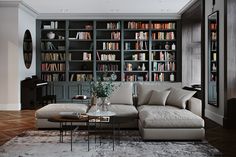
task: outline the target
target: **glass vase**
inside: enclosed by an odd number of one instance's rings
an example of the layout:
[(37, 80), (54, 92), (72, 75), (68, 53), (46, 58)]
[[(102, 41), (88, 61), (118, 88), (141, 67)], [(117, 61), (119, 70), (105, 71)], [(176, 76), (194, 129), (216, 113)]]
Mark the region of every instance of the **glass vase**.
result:
[(100, 105), (100, 111), (104, 111), (102, 112), (107, 111), (109, 110), (109, 108), (110, 102), (109, 102), (107, 97), (100, 97), (101, 100)]

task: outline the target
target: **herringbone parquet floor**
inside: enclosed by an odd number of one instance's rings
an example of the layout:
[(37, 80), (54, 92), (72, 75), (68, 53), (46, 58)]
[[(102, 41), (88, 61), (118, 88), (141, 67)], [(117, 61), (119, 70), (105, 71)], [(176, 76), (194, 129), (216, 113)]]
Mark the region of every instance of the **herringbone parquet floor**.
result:
[(31, 130), (35, 129), (35, 121), (34, 117), (35, 111), (31, 110), (25, 110), (21, 111), (0, 111), (0, 145), (1, 145), (12, 138), (26, 130)]
[[(0, 111), (0, 145), (4, 144), (5, 142), (18, 135), (22, 133), (23, 131), (28, 130), (35, 130), (35, 117), (34, 119), (35, 111), (33, 110), (25, 110), (21, 111)], [(225, 129), (223, 128), (219, 125), (213, 122), (208, 119), (205, 119), (206, 125), (206, 138), (208, 142), (220, 150), (224, 155), (224, 157), (232, 157), (236, 156), (236, 129)]]

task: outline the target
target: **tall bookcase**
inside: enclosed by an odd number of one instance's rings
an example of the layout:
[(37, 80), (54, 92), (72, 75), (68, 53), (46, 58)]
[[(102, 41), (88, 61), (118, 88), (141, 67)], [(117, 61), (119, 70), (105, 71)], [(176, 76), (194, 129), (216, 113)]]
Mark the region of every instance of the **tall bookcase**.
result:
[(50, 91), (61, 91), (61, 100), (68, 99), (74, 93), (83, 91), (82, 87), (74, 88), (78, 83), (82, 85), (91, 80), (106, 80), (111, 78), (115, 81), (147, 81), (151, 82), (164, 81), (181, 81), (181, 48), (180, 24), (179, 20), (150, 20), (146, 19), (140, 20), (83, 20), (70, 19), (66, 20), (37, 20), (37, 73), (38, 77), (50, 82), (54, 86), (59, 86)]
[(67, 39), (68, 45), (67, 50), (68, 48), (68, 74), (69, 78), (68, 81), (88, 81), (92, 80), (93, 76), (94, 67), (93, 64), (94, 56), (93, 49), (94, 51), (93, 41), (94, 43), (93, 36), (93, 28), (94, 26), (93, 21), (83, 21), (69, 20), (68, 22), (68, 26), (67, 33), (68, 37)]
[(114, 75), (114, 80), (120, 81), (121, 79), (121, 27), (121, 22), (119, 21), (97, 21), (96, 24), (96, 74), (96, 78), (102, 80), (107, 80), (112, 75)]
[(66, 42), (65, 38), (66, 32), (66, 28), (65, 21), (44, 20), (46, 21), (42, 21), (42, 23), (39, 29), (40, 29), (39, 37), (40, 45), (40, 52), (41, 64), (39, 65), (41, 68), (41, 78), (46, 81), (65, 81), (66, 79)]
[(175, 81), (176, 79), (176, 61), (177, 49), (176, 35), (177, 37), (176, 28), (176, 22), (170, 22), (166, 21), (162, 22), (158, 21), (153, 21), (151, 25), (151, 41), (152, 39), (151, 48), (151, 58), (150, 56), (151, 64), (151, 80), (154, 81)]
[(149, 37), (150, 31), (149, 33), (150, 22), (145, 20), (146, 21), (141, 20), (143, 21), (124, 21), (124, 73), (124, 77), (123, 81), (148, 81), (149, 79), (149, 74), (148, 76), (149, 68)]

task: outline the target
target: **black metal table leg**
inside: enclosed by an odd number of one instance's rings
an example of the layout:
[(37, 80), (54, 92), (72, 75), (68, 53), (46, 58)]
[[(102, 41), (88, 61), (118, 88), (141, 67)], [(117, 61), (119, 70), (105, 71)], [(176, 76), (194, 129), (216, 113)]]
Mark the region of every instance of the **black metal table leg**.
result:
[(114, 131), (115, 131), (114, 127), (113, 118), (111, 117), (112, 124), (112, 128), (113, 140), (113, 152), (114, 150), (114, 142), (115, 140), (114, 137), (115, 139), (114, 135)]
[(59, 133), (60, 131), (60, 136), (59, 141), (62, 142), (62, 122), (60, 122), (60, 128)]
[(118, 140), (119, 143), (118, 143), (120, 146), (120, 123), (118, 123), (118, 128), (119, 126), (118, 131), (118, 138), (119, 142)]
[(100, 135), (100, 147), (101, 145), (101, 140), (102, 137), (101, 132), (102, 132), (101, 128), (102, 130), (101, 125), (101, 116), (99, 117), (100, 121), (99, 129)]
[[(89, 142), (90, 139), (89, 139), (90, 137), (89, 136), (90, 133), (89, 133), (90, 130), (89, 129), (91, 129), (89, 128), (90, 126), (89, 125), (90, 125), (89, 120), (88, 120), (88, 122), (87, 122), (87, 130), (88, 132), (87, 133), (88, 133), (88, 151), (89, 151), (89, 145), (90, 143)], [(88, 118), (89, 119), (89, 118)]]
[(72, 121), (71, 124), (71, 152), (72, 150), (72, 130), (73, 132), (72, 127)]
[[(96, 130), (97, 126), (97, 119), (95, 119), (95, 131), (96, 131)], [(96, 132), (95, 133), (94, 136), (95, 134), (95, 145), (96, 143)]]

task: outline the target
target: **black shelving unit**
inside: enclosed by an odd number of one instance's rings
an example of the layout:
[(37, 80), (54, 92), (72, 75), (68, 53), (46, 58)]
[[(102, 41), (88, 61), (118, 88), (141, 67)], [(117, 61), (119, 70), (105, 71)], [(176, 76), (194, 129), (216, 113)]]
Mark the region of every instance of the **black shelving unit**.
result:
[[(181, 81), (181, 49), (180, 22), (177, 20), (119, 20), (78, 20), (74, 19), (62, 20), (50, 20), (37, 20), (37, 75), (44, 80), (49, 82), (51, 86), (49, 93), (59, 95), (58, 101), (63, 100), (69, 100), (73, 93), (83, 93), (85, 84), (92, 80), (106, 80), (114, 76), (114, 81)], [(55, 37), (50, 39), (46, 36), (50, 32), (55, 33)], [(47, 43), (52, 43), (55, 48), (48, 49)], [(164, 58), (160, 58), (160, 53), (164, 53)], [(51, 69), (45, 69), (45, 66), (52, 67)], [(169, 49), (164, 46), (168, 42)], [(157, 67), (159, 66), (164, 66), (163, 69)], [(172, 44), (176, 46), (172, 50)], [(161, 74), (162, 79), (159, 78)]]

